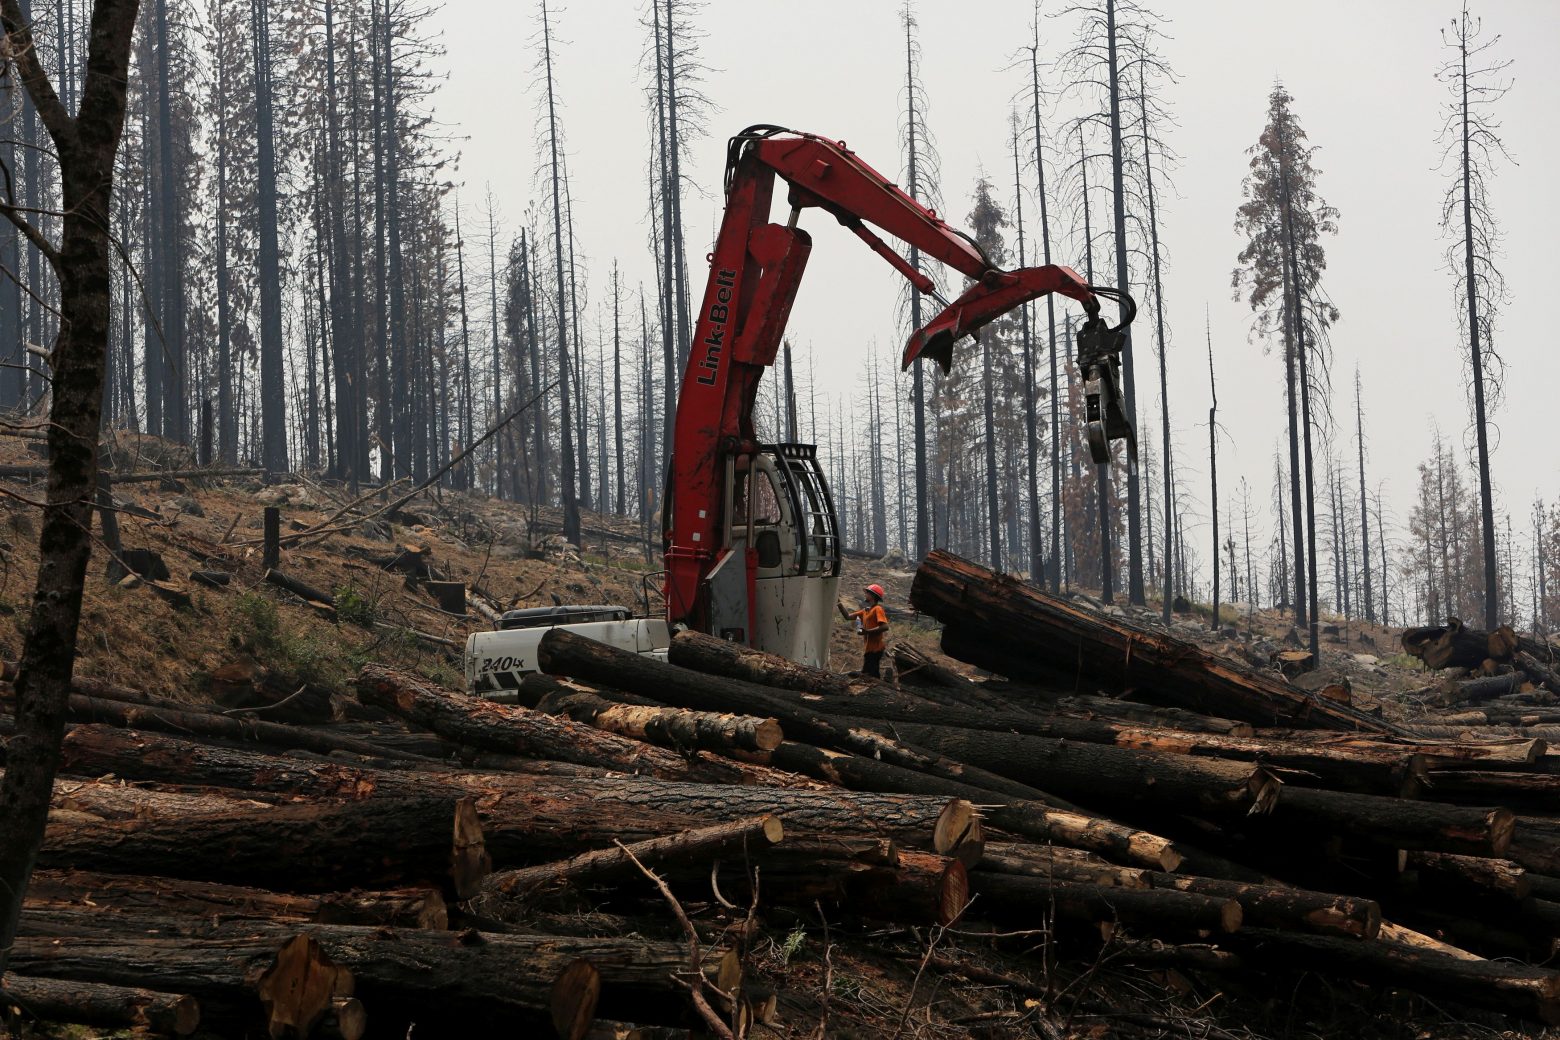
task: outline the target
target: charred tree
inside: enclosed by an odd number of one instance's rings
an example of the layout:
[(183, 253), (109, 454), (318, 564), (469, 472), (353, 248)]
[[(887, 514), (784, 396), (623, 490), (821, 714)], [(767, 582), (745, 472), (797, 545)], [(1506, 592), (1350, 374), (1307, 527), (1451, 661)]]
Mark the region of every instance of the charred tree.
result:
[(110, 219), (117, 151), (124, 123), (129, 56), (137, 10), (136, 0), (97, 0), (91, 12), (88, 57), (80, 107), (73, 117), (41, 65), (33, 38), (34, 21), (23, 14), (18, 0), (0, 0), (0, 19), (10, 60), (58, 154), (63, 199), (58, 246), (48, 240), (8, 196), (0, 211), (45, 257), (59, 282), (61, 322), (50, 356), (53, 394), (48, 429), (50, 480), (39, 536), (39, 563), (32, 608), (15, 685), (17, 734), (8, 741), (6, 770), (0, 782), (0, 974), (5, 970), (28, 881), (43, 836), (54, 777), (58, 769), (87, 566), (92, 550), (91, 511), (97, 480), (97, 450), (111, 314)]

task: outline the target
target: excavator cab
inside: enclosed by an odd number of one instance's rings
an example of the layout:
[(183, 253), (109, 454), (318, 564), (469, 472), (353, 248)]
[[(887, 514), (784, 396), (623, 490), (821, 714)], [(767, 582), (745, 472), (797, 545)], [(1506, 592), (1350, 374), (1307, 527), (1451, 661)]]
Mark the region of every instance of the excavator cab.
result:
[(723, 532), (724, 551), (708, 579), (711, 632), (814, 667), (826, 667), (840, 572), (839, 521), (813, 444), (762, 444), (755, 453), (727, 456)]

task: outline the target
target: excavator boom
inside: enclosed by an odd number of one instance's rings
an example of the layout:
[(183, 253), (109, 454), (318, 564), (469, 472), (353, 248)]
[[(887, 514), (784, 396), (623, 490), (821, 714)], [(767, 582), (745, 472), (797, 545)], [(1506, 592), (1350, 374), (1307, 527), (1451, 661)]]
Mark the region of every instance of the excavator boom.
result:
[[(832, 551), (837, 575), (837, 534), (825, 486), (808, 447), (758, 445), (753, 422), (754, 401), (763, 371), (774, 363), (810, 252), (812, 238), (796, 224), (803, 209), (821, 209), (854, 233), (925, 294), (935, 295), (935, 284), (882, 241), (879, 230), (957, 271), (974, 284), (908, 340), (903, 359), (905, 367), (925, 355), (950, 368), (954, 342), (1028, 301), (1055, 291), (1080, 302), (1088, 316), (1080, 336), (1080, 363), (1086, 332), (1093, 347), (1090, 374), (1113, 364), (1111, 329), (1100, 319), (1098, 295), (1074, 271), (1058, 265), (1007, 271), (996, 268), (970, 236), (953, 228), (847, 149), (844, 142), (761, 124), (730, 139), (726, 177), (726, 209), (710, 260), (710, 273), (694, 332), (677, 408), (664, 518), (667, 620), (760, 645), (785, 627), (784, 611), (811, 610), (811, 606), (779, 606), (782, 617), (759, 617), (760, 575), (819, 574), (818, 561)], [(790, 518), (789, 549), (773, 549), (755, 516), (759, 511), (760, 469), (786, 488), (781, 514)], [(776, 180), (785, 181), (790, 214), (785, 224), (769, 222)], [(1101, 437), (1121, 436), (1121, 425), (1102, 418), (1125, 412), (1109, 401), (1099, 408)], [(1106, 394), (1120, 381), (1094, 380)]]

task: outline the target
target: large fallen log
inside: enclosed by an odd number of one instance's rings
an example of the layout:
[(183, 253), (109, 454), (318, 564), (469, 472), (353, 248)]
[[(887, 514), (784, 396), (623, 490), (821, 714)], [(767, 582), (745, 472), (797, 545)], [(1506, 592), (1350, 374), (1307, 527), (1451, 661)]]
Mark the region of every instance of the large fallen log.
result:
[(780, 696), (771, 688), (694, 671), (594, 641), (562, 629), (553, 629), (542, 638), (537, 652), (541, 670), (553, 675), (563, 675), (642, 696), (668, 705), (702, 711), (731, 712), (777, 718), (789, 738), (871, 756), (890, 763), (1019, 798), (1047, 800), (1047, 794), (999, 774), (892, 741), (872, 731), (843, 726), (825, 714)]
[(483, 882), (482, 895), (485, 901), (501, 903), (535, 898), (549, 891), (624, 875), (638, 870), (638, 864), (658, 868), (670, 863), (711, 860), (732, 849), (756, 849), (782, 841), (784, 829), (779, 817), (763, 816), (757, 818), (710, 825), (636, 843), (626, 846), (591, 850), (562, 861), (490, 874)]
[(1263, 768), (1250, 763), (1126, 749), (1032, 736), (906, 724), (902, 726), (914, 741), (945, 755), (1057, 793), (1063, 797), (1104, 807), (1149, 804), (1194, 813), (1239, 814), (1267, 811), (1277, 798), (1279, 783)]
[(1040, 877), (983, 873), (972, 883), (983, 912), (993, 908), (1001, 912), (1005, 921), (1019, 926), (1038, 927), (1049, 917), (1094, 922), (1119, 922), (1151, 935), (1203, 932), (1230, 933), (1240, 929), (1244, 917), (1241, 905), (1237, 900), (1166, 889), (1162, 890), (1057, 882)]
[(1343, 974), (1354, 979), (1393, 986), (1552, 1024), (1560, 1023), (1560, 976), (1548, 970), (1502, 961), (1490, 961), (1387, 941), (1369, 942), (1252, 928), (1242, 930), (1227, 941), (1249, 956), (1248, 964), (1260, 964), (1266, 972), (1282, 966), (1328, 974)]
[[(687, 998), (672, 976), (690, 970), (687, 946), (633, 938), (597, 939), (544, 935), (439, 932), (314, 924), (307, 935), (318, 951), (288, 974), (306, 979), (306, 965), (334, 965), (349, 973), (355, 991), (384, 1035), (405, 1035), (413, 1022), (416, 1036), (550, 1035), (554, 1022), (575, 1023), (571, 1037), (580, 1038), (597, 1016), (653, 1024), (682, 1024), (688, 1013)], [(277, 953), (294, 935), (295, 926), (247, 920), (230, 924), (187, 918), (43, 911), (24, 915), (11, 965), (28, 976), (165, 987), (180, 979), (203, 1004), (254, 1008), (254, 1019), (264, 1024), (254, 997), (277, 970)], [(720, 961), (719, 950), (706, 957), (706, 971), (712, 974)], [(270, 979), (272, 991), (282, 990), (281, 979)], [(157, 938), (142, 937), (155, 928)]]
[(1453, 667), (1480, 668), (1486, 660), (1507, 660), (1517, 645), (1514, 633), (1506, 625), (1492, 632), (1468, 628), (1460, 619), (1453, 617), (1443, 626), (1431, 626), (1406, 629), (1400, 638), (1401, 646), (1408, 655), (1421, 659), (1430, 668), (1438, 670)]
[(473, 800), (453, 794), (387, 798), (347, 804), (304, 804), (262, 807), (238, 798), (199, 816), (173, 814), (132, 819), (98, 820), (80, 813), (49, 825), (37, 865), (51, 869), (82, 869), (121, 874), (129, 873), (254, 886), (282, 891), (327, 892), (355, 886), (376, 887), (423, 883), (441, 885), (463, 900), (474, 894), (489, 865)]
[(1416, 887), (1423, 887), (1460, 896), (1494, 894), (1513, 901), (1525, 899), (1533, 890), (1532, 876), (1522, 867), (1505, 860), (1416, 851), (1408, 852), (1405, 863), (1405, 878), (1412, 878)]
[(1444, 682), (1440, 688), (1440, 699), (1442, 704), (1449, 705), (1484, 702), (1519, 692), (1527, 677), (1518, 671), (1505, 674), (1484, 676), (1458, 681)]
[(468, 773), (454, 770), (395, 771), (311, 762), (100, 726), (81, 726), (66, 735), (64, 770), (73, 775), (114, 773), (128, 779), (174, 784), (194, 782), (259, 791), (363, 800), (404, 797), (473, 797), (488, 845), (498, 863), (505, 868), (575, 854), (581, 845), (609, 846), (614, 839), (632, 841), (673, 833), (696, 825), (768, 815), (781, 816), (789, 830), (886, 837), (904, 847), (953, 854), (975, 834), (975, 810), (967, 801), (945, 797), (682, 783), (641, 777), (574, 778), (538, 775)]
[(672, 779), (736, 784), (748, 778), (740, 766), (709, 757), (692, 761), (667, 750), (583, 724), (517, 706), (502, 705), (440, 689), (414, 676), (372, 664), (363, 667), (357, 681), (358, 696), (366, 703), (378, 706), (450, 740), (505, 753), (602, 767)]
[[(694, 671), (741, 680), (757, 685), (817, 695), (852, 696), (853, 681), (845, 675), (811, 667), (731, 641), (691, 630), (675, 634), (667, 656), (671, 663)], [(863, 679), (864, 687), (870, 690), (880, 686), (891, 692), (896, 692), (889, 684)]]
[[(887, 682), (862, 676), (851, 677), (797, 663), (776, 655), (692, 630), (675, 635), (669, 653), (670, 662), (691, 670), (812, 696), (845, 697), (945, 705), (950, 707), (1000, 709), (1006, 707), (1001, 700), (984, 692), (975, 684), (950, 672), (943, 673), (946, 682), (914, 691), (900, 689)], [(919, 652), (897, 643), (893, 653), (912, 659)], [(927, 675), (923, 666), (916, 674)]]
[(783, 741), (783, 730), (777, 720), (724, 713), (698, 712), (683, 709), (616, 703), (584, 690), (573, 690), (546, 698), (538, 704), (538, 710), (548, 714), (561, 715), (605, 731), (675, 749), (700, 749), (724, 753), (736, 751), (771, 751)]
[[(247, 715), (231, 716), (196, 710), (177, 710), (97, 697), (77, 691), (69, 697), (68, 714), (71, 721), (79, 723), (104, 723), (126, 728), (152, 729), (175, 734), (191, 735), (267, 746), (276, 749), (306, 750), (325, 755), (343, 752), (369, 757), (419, 761), (421, 756), (378, 746), (351, 736), (322, 729), (268, 722)], [(76, 679), (72, 688), (79, 691), (92, 689), (96, 680)], [(0, 695), (0, 706), (9, 706), (10, 690)]]
[[(861, 719), (999, 731), (1138, 747), (1145, 736), (1129, 740), (1117, 740), (1124, 731), (1152, 732), (1128, 719), (1112, 719), (1109, 709), (1121, 709), (1125, 715), (1139, 707), (1147, 717), (1170, 725), (1171, 718), (1194, 720), (1206, 718), (1173, 709), (1156, 709), (1086, 697), (1088, 703), (1064, 708), (1060, 703), (1044, 714), (940, 703), (898, 690), (882, 682), (848, 686), (827, 680), (841, 678), (817, 669), (807, 669), (779, 657), (694, 632), (682, 632), (673, 639), (671, 661), (694, 670), (777, 686), (817, 675), (817, 684), (811, 691), (802, 686), (803, 703), (812, 710), (835, 716), (854, 726), (888, 732), (883, 726), (861, 723)], [(1199, 727), (1200, 732), (1226, 733), (1239, 729), (1244, 737), (1252, 735), (1249, 724), (1207, 719), (1211, 725)], [(895, 728), (906, 742), (917, 743), (910, 731)], [(1199, 744), (1187, 731), (1184, 743), (1187, 748)]]
[(12, 973), (0, 978), (0, 1007), (7, 1005), (18, 1007), (23, 1017), (53, 1023), (66, 1023), (106, 1028), (144, 1030), (157, 1035), (186, 1036), (194, 1032), (200, 1021), (199, 1001), (187, 993), (162, 992), (131, 986), (119, 986), (90, 982), (28, 977)]
[(77, 870), (35, 870), (26, 893), (28, 907), (95, 907), (105, 910), (207, 916), (344, 924), (375, 924), (438, 930), (448, 926), (447, 904), (438, 889), (429, 887), (312, 894), (290, 894), (249, 887), (162, 877)]
[(1552, 693), (1560, 694), (1560, 667), (1555, 666), (1554, 653), (1550, 652), (1547, 657), (1541, 657), (1520, 648), (1514, 655), (1515, 664), (1535, 683), (1543, 685)]
[[(905, 925), (950, 925), (960, 918), (970, 901), (970, 887), (965, 865), (953, 858), (890, 846), (885, 850), (819, 836), (794, 843), (784, 842), (752, 857), (747, 865), (732, 861), (719, 877), (719, 888), (737, 905), (747, 905), (754, 896), (750, 882), (757, 875), (759, 904), (815, 911), (821, 903), (829, 917), (863, 918)], [(686, 877), (694, 892), (709, 893), (711, 881), (709, 870)]]
[(92, 984), (186, 994), (198, 1001), (201, 1020), (211, 1027), (224, 1023), (241, 1033), (264, 1032), (274, 1036), (305, 1035), (331, 1011), (335, 998), (351, 996), (354, 983), (351, 972), (330, 960), (314, 941), (286, 923), (239, 922), (220, 938), (193, 939), (183, 934), (182, 921), (202, 929), (217, 929), (194, 918), (147, 917), (73, 911), (46, 910), (24, 913), (9, 961), (9, 968), (21, 975), (61, 983)]
[(911, 593), (912, 605), (954, 629), (974, 635), (1010, 660), (1049, 662), (1041, 675), (1032, 666), (1007, 672), (1011, 679), (1052, 678), (1059, 672), (1113, 689), (1130, 688), (1208, 714), (1266, 725), (1282, 723), (1318, 728), (1390, 732), (1394, 728), (1380, 719), (1289, 686), (1276, 675), (1259, 673), (1164, 633), (1090, 611), (940, 550), (929, 554), (918, 569)]
[(1505, 856), (1516, 830), (1516, 816), (1507, 809), (1453, 806), (1437, 803), (1285, 786), (1270, 818), (1272, 830), (1281, 831), (1291, 841), (1296, 830), (1342, 834), (1380, 846), (1497, 858)]
[(1045, 878), (1058, 882), (1133, 888), (1148, 888), (1183, 891), (1214, 898), (1237, 900), (1243, 909), (1246, 925), (1368, 939), (1377, 937), (1381, 923), (1381, 908), (1372, 900), (1281, 886), (1233, 882), (1087, 861), (1056, 855), (1059, 850), (1033, 846), (1008, 846), (1005, 851), (988, 854), (972, 877), (972, 884), (981, 891), (989, 873)]
[[(1015, 755), (1022, 754), (1023, 737), (1035, 737), (1158, 753), (1249, 762), (1295, 771), (1292, 782), (1395, 795), (1415, 789), (1425, 773), (1425, 760), (1411, 747), (1347, 739), (1343, 742), (1292, 740), (1196, 733), (1090, 719), (1032, 716), (1015, 726), (967, 726), (907, 720), (893, 722), (864, 720), (842, 714), (842, 721), (862, 727), (880, 727), (907, 742), (959, 759), (970, 744), (994, 743)], [(1066, 796), (1066, 785), (1053, 782), (1051, 789)], [(995, 735), (980, 731), (997, 730)]]

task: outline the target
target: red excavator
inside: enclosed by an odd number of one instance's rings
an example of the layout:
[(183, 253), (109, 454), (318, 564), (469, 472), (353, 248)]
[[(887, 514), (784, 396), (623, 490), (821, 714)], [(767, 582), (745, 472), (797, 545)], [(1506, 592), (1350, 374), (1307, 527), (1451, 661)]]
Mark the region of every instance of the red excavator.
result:
[[(470, 691), (500, 700), (511, 698), (523, 675), (537, 668), (536, 649), (546, 630), (560, 626), (637, 653), (665, 658), (671, 631), (680, 626), (715, 634), (813, 666), (826, 667), (840, 572), (841, 541), (837, 515), (813, 444), (759, 443), (752, 416), (760, 377), (775, 359), (811, 248), (811, 236), (796, 226), (802, 209), (817, 208), (831, 215), (945, 309), (909, 339), (902, 365), (930, 356), (949, 371), (954, 342), (1028, 301), (1056, 291), (1081, 303), (1087, 315), (1077, 334), (1076, 360), (1082, 376), (1088, 439), (1095, 462), (1108, 462), (1112, 440), (1127, 439), (1129, 460), (1135, 456), (1135, 439), (1121, 396), (1120, 352), (1136, 309), (1130, 298), (1105, 287), (1089, 287), (1073, 270), (1059, 265), (1000, 271), (969, 236), (951, 227), (849, 151), (844, 142), (761, 124), (730, 139), (725, 179), (726, 207), (679, 397), (663, 518), (666, 619), (635, 618), (622, 606), (562, 606), (506, 612), (495, 631), (470, 636), (464, 661)], [(873, 226), (956, 270), (972, 283), (952, 304), (939, 296), (933, 281), (886, 245)], [(785, 225), (768, 222), (777, 177), (788, 184), (789, 217)], [(1121, 323), (1110, 327), (1100, 315), (1099, 297), (1117, 300)]]
[[(1051, 265), (1004, 272), (993, 265), (974, 240), (916, 202), (837, 140), (758, 124), (730, 139), (725, 177), (726, 208), (714, 251), (677, 408), (663, 524), (667, 623), (718, 635), (815, 666), (826, 666), (838, 584), (841, 544), (838, 520), (814, 445), (758, 442), (752, 413), (760, 379), (776, 356), (811, 248), (811, 237), (796, 224), (803, 209), (815, 208), (831, 215), (944, 310), (911, 336), (903, 355), (904, 368), (927, 356), (949, 371), (954, 343), (1022, 304), (1054, 291), (1080, 302), (1087, 316), (1077, 335), (1077, 358), (1084, 390), (1088, 439), (1095, 462), (1109, 462), (1111, 440), (1127, 439), (1129, 458), (1135, 457), (1135, 437), (1121, 395), (1120, 352), (1136, 309), (1130, 297), (1108, 288), (1088, 286), (1072, 269)], [(938, 294), (934, 282), (888, 246), (874, 228), (957, 270), (972, 284), (951, 304)], [(769, 222), (777, 178), (787, 183), (790, 212), (784, 225)], [(1122, 320), (1112, 327), (1100, 317), (1100, 296), (1117, 300)]]

